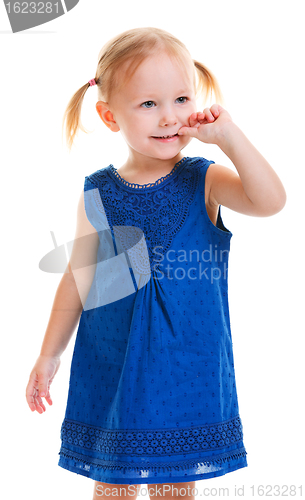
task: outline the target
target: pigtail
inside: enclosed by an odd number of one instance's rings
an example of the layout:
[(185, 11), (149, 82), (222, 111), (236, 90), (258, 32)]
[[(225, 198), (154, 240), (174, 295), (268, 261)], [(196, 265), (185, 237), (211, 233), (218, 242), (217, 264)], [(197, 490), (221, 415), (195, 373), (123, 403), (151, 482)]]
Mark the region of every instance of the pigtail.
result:
[(195, 60), (193, 60), (196, 69), (199, 82), (198, 89), (198, 93), (205, 96), (204, 97), (205, 102), (210, 95), (211, 100), (213, 91), (218, 104), (223, 104), (223, 97), (218, 83), (216, 78), (210, 70), (205, 66), (201, 63)]
[[(64, 113), (62, 125), (62, 131), (66, 130), (65, 131), (66, 140), (69, 150), (71, 150), (74, 138), (79, 128), (86, 133), (88, 132), (83, 126), (81, 122), (81, 109), (84, 97), (87, 90), (91, 84), (87, 83), (79, 89), (72, 97), (69, 102)], [(66, 126), (64, 125), (66, 120)]]

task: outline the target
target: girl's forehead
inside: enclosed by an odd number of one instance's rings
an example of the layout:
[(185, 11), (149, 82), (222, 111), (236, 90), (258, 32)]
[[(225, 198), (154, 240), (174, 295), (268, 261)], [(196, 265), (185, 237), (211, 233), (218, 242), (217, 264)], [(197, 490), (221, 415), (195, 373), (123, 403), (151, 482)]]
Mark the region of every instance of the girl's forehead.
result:
[[(126, 73), (127, 77), (126, 85), (132, 87), (139, 87), (143, 85), (151, 87), (159, 83), (169, 86), (168, 85), (173, 83), (173, 81), (181, 84), (194, 86), (194, 73), (195, 69), (192, 61), (171, 57), (165, 53), (156, 53), (144, 59), (135, 70), (131, 77), (128, 77), (128, 68)], [(125, 74), (125, 69), (123, 66), (122, 70)]]
[(137, 70), (143, 74), (148, 70), (154, 73), (158, 73), (160, 71), (167, 72), (171, 72), (175, 71), (177, 73), (185, 74), (189, 73), (190, 69), (190, 64), (187, 60), (180, 58), (172, 56), (172, 57), (166, 53), (155, 53), (143, 60), (137, 69)]

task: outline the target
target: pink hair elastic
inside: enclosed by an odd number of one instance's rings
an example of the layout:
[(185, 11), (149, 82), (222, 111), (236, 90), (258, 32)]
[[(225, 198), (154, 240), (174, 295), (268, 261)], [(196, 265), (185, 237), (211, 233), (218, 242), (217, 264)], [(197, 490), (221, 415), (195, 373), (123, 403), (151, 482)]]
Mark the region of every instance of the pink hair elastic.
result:
[(91, 85), (89, 86), (92, 86), (96, 85), (96, 83), (95, 79), (91, 79), (91, 81), (90, 79), (88, 83)]

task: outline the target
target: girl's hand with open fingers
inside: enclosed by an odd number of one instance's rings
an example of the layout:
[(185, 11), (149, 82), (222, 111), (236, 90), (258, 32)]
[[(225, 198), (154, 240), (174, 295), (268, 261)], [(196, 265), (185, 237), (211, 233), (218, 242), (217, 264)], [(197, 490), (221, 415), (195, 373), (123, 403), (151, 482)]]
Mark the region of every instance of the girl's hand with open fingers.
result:
[(26, 390), (26, 399), (29, 406), (32, 411), (36, 411), (41, 414), (46, 411), (46, 409), (42, 399), (43, 396), (48, 403), (48, 404), (52, 406), (52, 400), (50, 394), (50, 386), (60, 366), (60, 358), (56, 357), (49, 357), (41, 355), (38, 358), (30, 375), (29, 381)]
[(209, 108), (205, 108), (203, 112), (192, 113), (189, 118), (189, 126), (184, 126), (179, 129), (178, 135), (184, 135), (196, 138), (203, 142), (208, 143), (217, 144), (218, 137), (224, 133), (224, 130), (228, 123), (233, 123), (231, 117), (227, 111), (218, 104), (214, 104)]

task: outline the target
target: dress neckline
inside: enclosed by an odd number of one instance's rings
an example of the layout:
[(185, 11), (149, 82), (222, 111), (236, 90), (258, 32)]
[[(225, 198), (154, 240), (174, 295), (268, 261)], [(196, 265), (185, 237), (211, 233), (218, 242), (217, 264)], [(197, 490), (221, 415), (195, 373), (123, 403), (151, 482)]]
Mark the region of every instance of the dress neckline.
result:
[(139, 191), (148, 190), (153, 190), (166, 183), (176, 175), (180, 168), (182, 164), (183, 166), (188, 157), (183, 157), (180, 161), (176, 163), (171, 171), (167, 175), (157, 179), (154, 183), (140, 184), (135, 183), (131, 183), (122, 178), (115, 167), (111, 163), (108, 167), (108, 172), (115, 181), (122, 186), (123, 186), (130, 190), (135, 190)]

